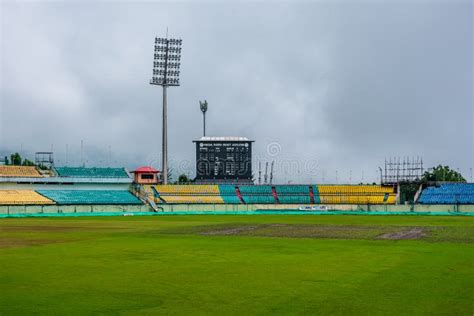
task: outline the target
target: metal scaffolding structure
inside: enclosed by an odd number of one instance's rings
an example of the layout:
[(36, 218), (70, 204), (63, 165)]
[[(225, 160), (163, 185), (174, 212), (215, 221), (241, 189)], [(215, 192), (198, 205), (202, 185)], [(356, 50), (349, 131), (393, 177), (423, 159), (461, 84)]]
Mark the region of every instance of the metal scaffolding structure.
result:
[(385, 166), (383, 170), (380, 167), (382, 184), (394, 184), (402, 182), (415, 182), (421, 180), (425, 170), (423, 166), (423, 158), (416, 156), (418, 157), (390, 157), (389, 159), (385, 159)]
[(49, 168), (53, 166), (54, 164), (54, 153), (52, 152), (36, 152), (35, 155), (35, 164), (37, 165), (44, 166)]

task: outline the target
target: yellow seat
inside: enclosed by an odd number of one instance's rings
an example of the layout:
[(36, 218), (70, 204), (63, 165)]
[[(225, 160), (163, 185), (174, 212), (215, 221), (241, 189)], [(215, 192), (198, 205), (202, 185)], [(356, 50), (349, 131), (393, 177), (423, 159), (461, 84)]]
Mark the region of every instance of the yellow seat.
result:
[(0, 177), (42, 177), (42, 176), (34, 166), (12, 166), (8, 165), (6, 166), (0, 166)]
[(320, 194), (352, 194), (361, 193), (365, 194), (374, 193), (393, 193), (394, 189), (391, 187), (385, 187), (377, 185), (318, 185), (317, 187)]
[(386, 195), (383, 194), (379, 195), (320, 195), (320, 204), (395, 204), (395, 195), (389, 195), (388, 200), (384, 201)]
[(217, 185), (154, 185), (155, 189), (159, 192), (160, 195), (211, 195), (216, 194), (214, 195), (219, 195), (219, 189)]
[(198, 196), (192, 195), (194, 196), (186, 195), (169, 195), (165, 196), (161, 197), (167, 202), (165, 203), (180, 204), (222, 204), (224, 203), (223, 199), (219, 196)]
[[(394, 204), (396, 197), (393, 187), (385, 187), (377, 185), (317, 185), (320, 200), (322, 204)], [(387, 200), (385, 200), (385, 194), (389, 194)]]
[(38, 205), (55, 204), (53, 201), (43, 196), (32, 190), (0, 190), (0, 205)]

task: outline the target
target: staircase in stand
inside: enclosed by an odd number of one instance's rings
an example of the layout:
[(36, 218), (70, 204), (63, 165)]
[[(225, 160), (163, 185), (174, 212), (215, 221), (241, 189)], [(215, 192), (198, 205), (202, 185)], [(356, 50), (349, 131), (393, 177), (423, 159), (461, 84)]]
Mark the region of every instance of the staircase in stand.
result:
[(237, 185), (235, 188), (236, 195), (237, 195), (239, 199), (242, 204), (246, 204), (245, 201), (244, 201), (239, 188)]
[(314, 193), (313, 186), (310, 186), (309, 188), (310, 198), (310, 202), (311, 204), (315, 204)]
[(272, 186), (272, 194), (275, 200), (276, 205), (277, 204), (280, 204), (276, 190), (274, 186)]

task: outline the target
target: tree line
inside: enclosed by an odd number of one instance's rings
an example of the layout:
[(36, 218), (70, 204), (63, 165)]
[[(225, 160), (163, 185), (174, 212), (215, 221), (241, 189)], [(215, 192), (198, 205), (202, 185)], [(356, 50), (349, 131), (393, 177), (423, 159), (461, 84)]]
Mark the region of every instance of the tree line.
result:
[(14, 153), (10, 155), (10, 159), (9, 160), (7, 156), (4, 157), (4, 161), (5, 165), (28, 166), (32, 166), (36, 165), (30, 160), (25, 158), (26, 159), (22, 159), (21, 155), (18, 153)]

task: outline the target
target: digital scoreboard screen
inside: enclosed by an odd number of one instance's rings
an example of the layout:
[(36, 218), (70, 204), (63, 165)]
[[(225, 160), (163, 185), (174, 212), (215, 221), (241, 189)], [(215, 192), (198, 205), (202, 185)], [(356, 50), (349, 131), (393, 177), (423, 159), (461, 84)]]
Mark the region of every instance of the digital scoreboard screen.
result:
[(196, 178), (202, 180), (237, 180), (252, 179), (251, 152), (251, 141), (196, 141)]

